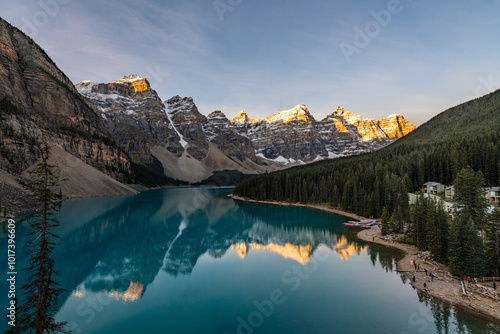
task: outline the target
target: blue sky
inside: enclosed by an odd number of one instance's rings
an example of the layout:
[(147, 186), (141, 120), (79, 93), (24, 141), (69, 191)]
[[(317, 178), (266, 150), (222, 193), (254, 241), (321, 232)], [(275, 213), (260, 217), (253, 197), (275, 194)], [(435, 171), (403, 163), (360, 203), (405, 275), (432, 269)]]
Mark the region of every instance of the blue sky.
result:
[(366, 117), (379, 118), (396, 113), (402, 114), (418, 126), (445, 109), (500, 88), (500, 45), (498, 35), (500, 28), (500, 3), (493, 0), (477, 2), (464, 1), (396, 0), (307, 1), (291, 0), (168, 0), (164, 1), (98, 0), (26, 0), (20, 1), (1, 1), (0, 16), (32, 36), (75, 83), (87, 79), (99, 82), (112, 82), (130, 73), (147, 77), (164, 101), (174, 95), (192, 96), (203, 114), (219, 109), (232, 118), (242, 109), (255, 118), (264, 117), (301, 103), (306, 104), (316, 119), (320, 120), (340, 105), (352, 112)]

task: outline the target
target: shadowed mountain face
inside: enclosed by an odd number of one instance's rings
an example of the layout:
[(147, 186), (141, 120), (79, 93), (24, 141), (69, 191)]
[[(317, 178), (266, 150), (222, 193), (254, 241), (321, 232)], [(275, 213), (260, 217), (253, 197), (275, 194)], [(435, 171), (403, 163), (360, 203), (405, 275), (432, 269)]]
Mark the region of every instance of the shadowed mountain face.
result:
[(0, 154), (0, 163), (19, 174), (38, 160), (33, 143), (42, 137), (92, 166), (105, 170), (116, 179), (124, 180), (126, 172), (129, 168), (129, 160), (123, 152), (110, 145), (110, 139), (102, 118), (84, 100), (72, 83), (43, 50), (30, 38), (0, 18), (0, 102), (0, 143), (3, 148)]

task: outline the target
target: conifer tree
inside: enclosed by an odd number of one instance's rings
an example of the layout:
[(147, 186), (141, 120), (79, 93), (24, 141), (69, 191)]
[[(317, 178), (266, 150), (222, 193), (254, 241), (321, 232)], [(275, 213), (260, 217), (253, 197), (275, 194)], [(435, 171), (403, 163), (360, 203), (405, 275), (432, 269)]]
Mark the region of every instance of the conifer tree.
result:
[(415, 238), (415, 242), (418, 248), (425, 250), (427, 249), (427, 239), (426, 222), (428, 207), (428, 200), (422, 196), (418, 197), (417, 202), (413, 208), (412, 213), (412, 227), (414, 234)]
[(450, 234), (450, 244), (448, 253), (448, 257), (450, 261), (450, 273), (457, 276), (463, 276), (465, 273), (466, 264), (465, 257), (466, 256), (464, 247), (465, 241), (465, 235), (466, 231), (465, 227), (466, 223), (469, 219), (468, 214), (464, 214), (459, 217), (456, 217), (452, 222)]
[(384, 207), (382, 211), (382, 215), (381, 219), (382, 225), (381, 231), (381, 235), (384, 236), (390, 233), (390, 228), (389, 215), (387, 209)]
[(468, 231), (466, 238), (466, 269), (466, 274), (471, 275), (475, 277), (481, 277), (485, 275), (486, 269), (486, 265), (484, 247), (481, 237), (478, 234), (474, 222), (470, 221), (467, 227)]
[(448, 253), (450, 233), (450, 218), (448, 214), (442, 205), (438, 205), (436, 218), (437, 220), (437, 228), (436, 226), (437, 234), (437, 242), (435, 254), (435, 259), (439, 261), (448, 261)]
[(428, 249), (431, 253), (432, 257), (434, 258), (436, 257), (438, 233), (437, 232), (437, 211), (435, 202), (432, 200), (428, 206), (427, 214), (425, 218), (426, 226), (425, 224), (426, 234), (426, 240), (428, 245)]
[(398, 209), (396, 209), (393, 214), (392, 217), (392, 230), (396, 233), (402, 233), (403, 231), (403, 217), (400, 210)]
[(455, 200), (458, 204), (462, 204), (464, 207), (462, 214), (467, 213), (481, 232), (484, 239), (484, 226), (486, 219), (486, 209), (488, 205), (486, 198), (484, 196), (484, 192), (483, 187), (485, 182), (484, 177), (481, 171), (475, 172), (473, 170), (469, 165), (459, 172), (455, 181)]
[(54, 319), (58, 297), (62, 290), (53, 278), (59, 274), (53, 269), (54, 263), (50, 256), (54, 248), (57, 236), (53, 233), (53, 229), (58, 226), (58, 222), (54, 217), (58, 197), (50, 189), (58, 184), (58, 177), (53, 166), (49, 164), (50, 147), (45, 142), (37, 145), (41, 156), (39, 165), (32, 171), (35, 183), (33, 187), (34, 197), (41, 203), (42, 209), (40, 214), (31, 221), (30, 242), (27, 243), (26, 247), (31, 257), (28, 262), (28, 266), (25, 270), (28, 274), (28, 279), (26, 284), (22, 286), (24, 293), (24, 299), (20, 308), (19, 330), (23, 333), (34, 333), (38, 334), (51, 333), (66, 333), (66, 323), (56, 322)]
[(449, 237), (448, 216), (441, 204), (432, 201), (428, 207), (428, 213), (426, 219), (426, 227), (428, 248), (430, 251), (433, 258), (438, 261), (446, 261), (448, 258), (448, 239)]
[(486, 234), (485, 251), (488, 262), (487, 264), (490, 272), (495, 276), (499, 276), (500, 268), (500, 208), (496, 207), (490, 216), (486, 225)]

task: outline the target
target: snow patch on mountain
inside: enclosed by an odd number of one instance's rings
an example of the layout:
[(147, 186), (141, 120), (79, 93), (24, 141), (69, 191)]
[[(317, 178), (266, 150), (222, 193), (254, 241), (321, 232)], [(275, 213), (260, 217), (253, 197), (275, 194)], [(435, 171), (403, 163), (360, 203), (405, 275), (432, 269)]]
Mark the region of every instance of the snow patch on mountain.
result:
[(180, 139), (180, 143), (184, 149), (186, 149), (190, 146), (189, 145), (184, 139), (182, 135), (175, 126), (173, 122), (172, 123), (171, 115), (168, 110), (164, 110), (175, 132), (176, 132)]

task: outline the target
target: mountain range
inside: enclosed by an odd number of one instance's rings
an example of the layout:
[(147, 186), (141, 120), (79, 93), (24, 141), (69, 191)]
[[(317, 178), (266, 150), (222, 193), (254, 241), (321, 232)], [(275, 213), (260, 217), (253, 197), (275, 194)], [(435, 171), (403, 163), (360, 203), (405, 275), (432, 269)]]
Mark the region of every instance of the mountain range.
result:
[(129, 75), (111, 83), (95, 83), (89, 80), (78, 83), (76, 87), (90, 105), (100, 112), (109, 132), (121, 148), (132, 157), (151, 164), (157, 158), (162, 164), (166, 175), (183, 181), (196, 182), (207, 178), (216, 170), (232, 169), (247, 173), (258, 173), (280, 169), (324, 159), (363, 153), (376, 150), (413, 131), (416, 127), (400, 115), (392, 115), (381, 120), (366, 119), (339, 108), (322, 121), (316, 121), (305, 105), (301, 104), (263, 119), (252, 119), (242, 110), (232, 121), (219, 109), (206, 116), (200, 113), (192, 98), (175, 96), (163, 102), (151, 87), (147, 79), (136, 75)]
[(84, 81), (74, 85), (40, 46), (22, 32), (0, 18), (0, 181), (1, 212), (2, 207), (12, 213), (32, 206), (28, 189), (24, 186), (30, 182), (30, 170), (34, 168), (39, 158), (36, 143), (42, 139), (52, 147), (51, 162), (59, 168), (61, 176), (59, 190), (64, 197), (80, 197), (136, 193), (137, 185), (148, 187), (194, 183), (209, 178), (216, 171), (232, 170), (247, 174), (255, 174), (274, 171), (319, 160), (362, 153), (376, 150), (413, 131), (415, 127), (400, 115), (393, 115), (381, 120), (366, 119), (350, 113), (339, 107), (323, 120), (317, 122), (303, 104), (263, 119), (250, 119), (243, 110), (231, 121), (219, 109), (206, 116), (199, 111), (192, 98), (175, 96), (163, 102), (147, 80), (137, 75), (129, 75), (109, 84)]

